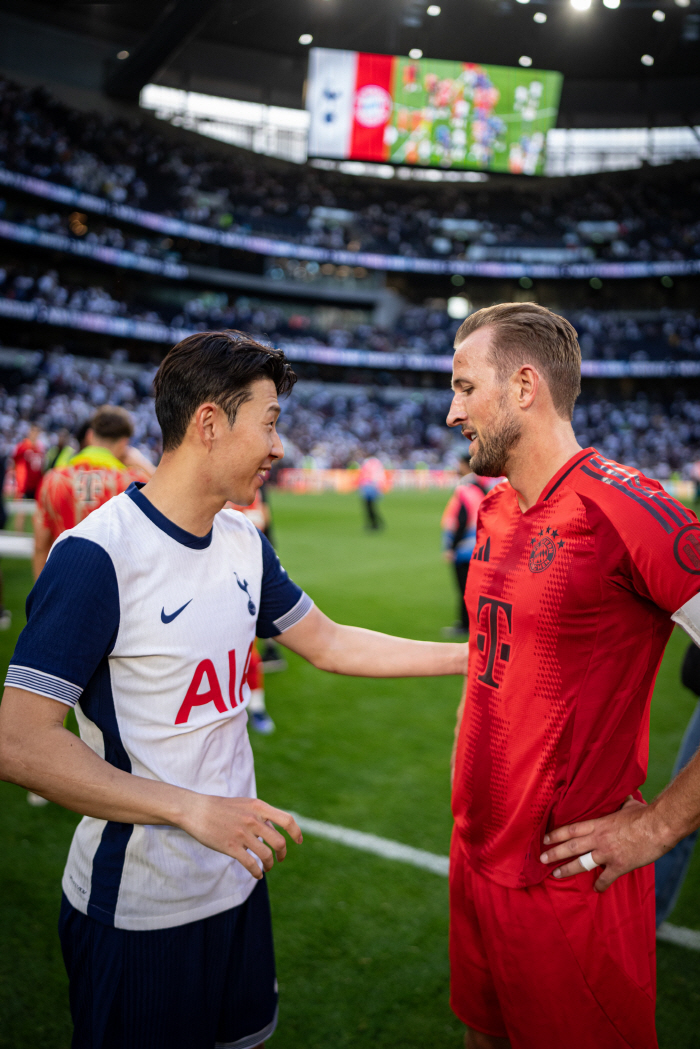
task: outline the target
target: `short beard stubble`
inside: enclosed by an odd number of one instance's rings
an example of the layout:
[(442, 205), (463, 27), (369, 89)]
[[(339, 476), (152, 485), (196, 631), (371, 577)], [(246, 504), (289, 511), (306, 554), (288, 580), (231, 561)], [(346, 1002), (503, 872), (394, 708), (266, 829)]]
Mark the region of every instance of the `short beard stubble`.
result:
[(480, 476), (497, 477), (505, 475), (507, 471), (508, 460), (511, 452), (520, 439), (521, 435), (521, 426), (503, 410), (491, 433), (482, 432), (478, 438), (478, 449), (475, 455), (470, 458), (471, 471)]

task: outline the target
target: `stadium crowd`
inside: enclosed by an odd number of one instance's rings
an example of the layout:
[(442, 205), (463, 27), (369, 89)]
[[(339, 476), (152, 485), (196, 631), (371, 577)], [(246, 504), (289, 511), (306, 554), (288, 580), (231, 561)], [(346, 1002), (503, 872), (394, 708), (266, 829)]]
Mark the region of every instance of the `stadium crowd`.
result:
[(696, 219), (700, 181), (691, 168), (666, 175), (663, 184), (645, 176), (625, 173), (624, 181), (603, 177), (578, 178), (574, 187), (514, 193), (481, 188), (468, 193), (453, 186), (437, 186), (418, 192), (406, 186), (386, 186), (252, 156), (226, 157), (206, 149), (175, 145), (143, 123), (75, 111), (55, 99), (44, 88), (26, 89), (4, 79), (0, 81), (0, 164), (13, 171), (63, 184), (122, 203), (227, 230), (254, 231), (311, 245), (411, 256), (453, 258), (493, 258), (510, 246), (563, 249), (574, 260), (586, 258), (641, 260), (680, 260), (700, 257), (700, 222)]
[[(449, 390), (400, 390), (300, 381), (284, 405), (279, 428), (285, 442), (285, 466), (345, 467), (374, 454), (391, 467), (453, 467), (465, 446), (460, 433), (446, 429), (445, 420), (451, 396)], [(79, 358), (57, 353), (47, 355), (35, 378), (12, 393), (0, 388), (0, 446), (9, 455), (35, 421), (41, 429), (46, 449), (56, 442), (60, 429), (76, 430), (102, 403), (121, 405), (131, 412), (135, 425), (134, 444), (155, 462), (161, 453), (160, 430), (155, 416), (151, 385), (155, 369)], [(693, 477), (692, 465), (700, 456), (700, 402), (678, 394), (669, 406), (640, 395), (634, 400), (618, 402), (583, 397), (575, 409), (574, 427), (581, 446), (593, 445), (607, 455), (639, 467), (651, 475), (664, 479), (675, 473)]]
[(116, 226), (101, 222), (90, 222), (91, 229), (85, 224), (86, 216), (79, 213), (66, 214), (55, 211), (47, 212), (41, 208), (0, 198), (0, 217), (18, 224), (32, 227), (43, 232), (59, 234), (92, 245), (129, 251), (135, 254), (177, 263), (181, 257), (180, 253), (173, 250), (173, 241), (169, 238), (135, 234)]
[[(199, 292), (179, 305), (148, 302), (146, 285), (127, 301), (116, 298), (102, 285), (86, 285), (61, 277), (56, 269), (0, 264), (0, 297), (35, 304), (159, 323), (174, 329), (190, 331), (227, 328), (242, 329), (269, 341), (393, 352), (442, 355), (451, 353), (454, 337), (460, 321), (449, 318), (444, 303), (406, 306), (390, 332), (368, 322), (344, 327), (323, 327), (312, 308), (241, 296), (228, 296), (223, 292)], [(691, 312), (664, 309), (655, 311), (586, 311), (567, 315), (579, 332), (583, 360), (679, 360), (700, 358), (700, 315)]]

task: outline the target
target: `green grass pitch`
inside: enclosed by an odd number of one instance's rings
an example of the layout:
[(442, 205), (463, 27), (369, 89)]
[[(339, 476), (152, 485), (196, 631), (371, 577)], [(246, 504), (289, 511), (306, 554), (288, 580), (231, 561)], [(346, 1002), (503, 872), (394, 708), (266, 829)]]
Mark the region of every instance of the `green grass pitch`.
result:
[[(445, 878), (308, 836), (270, 876), (281, 992), (280, 1025), (271, 1043), (278, 1049), (321, 1049), (371, 1045), (383, 1049), (461, 1046), (462, 1028), (448, 1009), (447, 886)], [(267, 801), (312, 817), (373, 833), (442, 854), (447, 853), (451, 826), (447, 768), (459, 688), (458, 679), (387, 681), (336, 678), (317, 671), (292, 655), (288, 672), (267, 677), (267, 699), (278, 730), (272, 737), (254, 737), (259, 792)], [(388, 528), (380, 534), (363, 532), (358, 501), (353, 496), (300, 496), (272, 493), (277, 542), (284, 566), (328, 614), (338, 620), (423, 639), (440, 639), (440, 627), (453, 621), (455, 600), (452, 579), (439, 551), (439, 518), (447, 493), (391, 493), (383, 502)], [(70, 1028), (65, 981), (56, 932), (62, 867), (76, 816), (55, 806), (30, 809), (20, 788), (0, 783), (0, 1048), (5, 1049), (70, 1049)], [(690, 1049), (700, 1044), (700, 954), (660, 943), (658, 1028), (661, 1049)], [(674, 633), (659, 678), (652, 711), (651, 761), (646, 795), (651, 798), (666, 782), (695, 698), (677, 682), (685, 635)], [(31, 581), (26, 562), (3, 561), (7, 604), (14, 613), (13, 629), (0, 636), (2, 674), (23, 621), (23, 603)], [(700, 929), (700, 860), (697, 856), (672, 921)]]

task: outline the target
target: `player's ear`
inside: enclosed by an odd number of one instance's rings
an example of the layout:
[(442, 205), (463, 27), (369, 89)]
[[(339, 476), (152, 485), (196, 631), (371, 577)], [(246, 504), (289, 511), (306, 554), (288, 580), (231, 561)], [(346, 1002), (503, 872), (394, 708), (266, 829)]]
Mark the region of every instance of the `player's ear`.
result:
[(515, 374), (513, 378), (516, 384), (518, 406), (523, 409), (531, 407), (537, 395), (539, 389), (540, 379), (538, 372), (530, 365), (523, 365)]
[(194, 429), (200, 441), (205, 447), (207, 451), (211, 450), (212, 445), (216, 435), (217, 424), (219, 424), (218, 415), (220, 411), (216, 405), (210, 402), (205, 402), (196, 409), (191, 425)]

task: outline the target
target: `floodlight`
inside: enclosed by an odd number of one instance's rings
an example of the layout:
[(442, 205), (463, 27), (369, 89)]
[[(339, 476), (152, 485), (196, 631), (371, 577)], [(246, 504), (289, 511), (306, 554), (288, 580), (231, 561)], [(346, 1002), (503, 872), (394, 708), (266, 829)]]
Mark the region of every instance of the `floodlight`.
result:
[(299, 44), (306, 46), (311, 44), (313, 40), (312, 34), (306, 33), (301, 34), (298, 40)]
[(591, 6), (591, 0), (570, 0), (572, 6), (575, 10), (579, 11), (583, 11), (588, 10)]
[(531, 1), (529, 0), (517, 0), (517, 2), (524, 4), (528, 3)]
[(690, 6), (691, 0), (675, 0), (676, 5), (680, 7), (685, 8)]
[(412, 48), (409, 52), (409, 57), (412, 59), (417, 60), (423, 57), (423, 53), (421, 49), (417, 48)]
[(129, 51), (127, 50), (122, 50), (117, 53), (117, 59), (122, 60), (126, 60), (129, 56)]
[(603, 4), (606, 8), (611, 9), (615, 9), (619, 8), (620, 4), (620, 0), (603, 0)]
[(652, 12), (652, 17), (655, 21), (660, 23), (665, 21), (666, 16), (664, 11), (657, 9)]
[(469, 300), (462, 296), (454, 296), (447, 299), (447, 315), (453, 319), (465, 319), (469, 314), (471, 310), (471, 304)]
[(441, 14), (441, 7), (435, 4), (432, 4), (427, 7), (426, 13), (430, 16), (436, 17)]
[(648, 54), (641, 55), (641, 61), (645, 66), (649, 67), (653, 66), (654, 62), (654, 57)]
[(547, 20), (547, 16), (545, 12), (538, 11), (533, 15), (533, 19), (536, 23), (540, 24), (544, 24)]
[(524, 67), (530, 67), (532, 64), (532, 57), (524, 55), (518, 59), (519, 64)]

